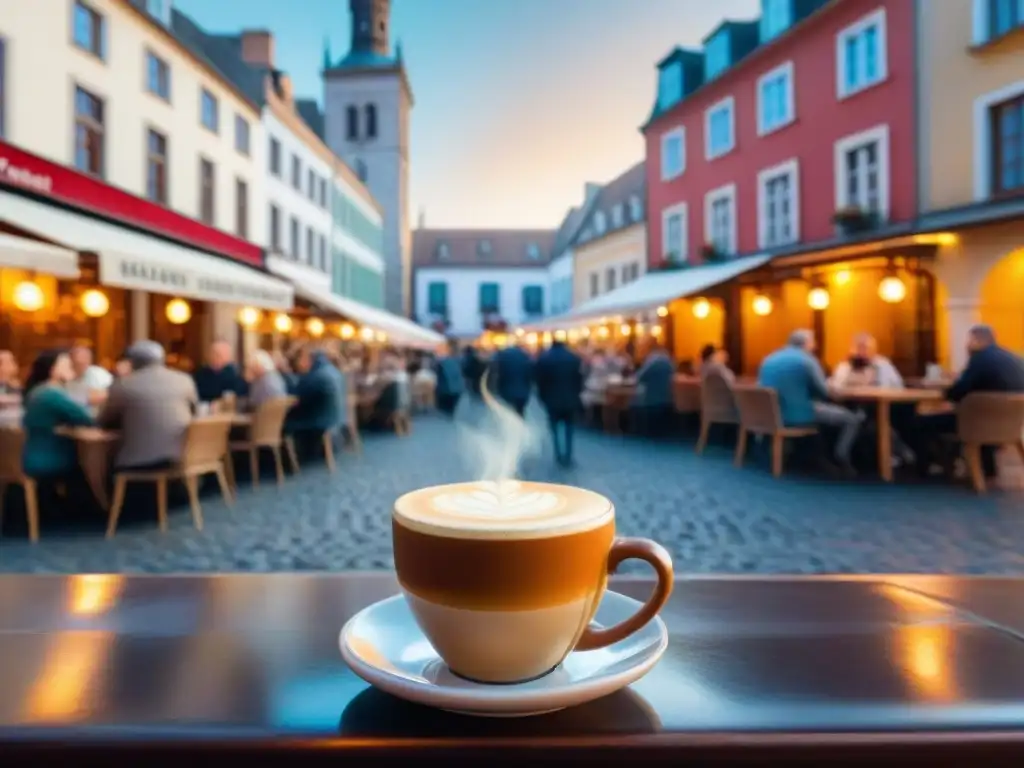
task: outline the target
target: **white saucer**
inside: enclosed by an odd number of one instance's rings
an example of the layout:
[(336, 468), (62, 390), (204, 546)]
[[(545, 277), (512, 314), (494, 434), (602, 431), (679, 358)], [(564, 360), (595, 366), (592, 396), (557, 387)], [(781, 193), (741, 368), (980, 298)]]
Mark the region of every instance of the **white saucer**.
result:
[[(498, 717), (515, 717), (551, 712), (606, 696), (638, 680), (658, 662), (668, 645), (668, 633), (664, 622), (658, 617), (626, 639), (605, 648), (586, 652), (572, 652), (556, 670), (541, 678), (519, 684), (489, 685), (468, 681), (451, 673), (419, 629), (402, 594), (368, 606), (349, 620), (341, 631), (339, 641), (342, 656), (353, 671), (370, 684), (395, 696), (417, 703), (463, 714)], [(603, 598), (596, 615), (596, 623), (602, 626), (614, 625), (636, 613), (642, 605), (638, 601), (608, 590)]]

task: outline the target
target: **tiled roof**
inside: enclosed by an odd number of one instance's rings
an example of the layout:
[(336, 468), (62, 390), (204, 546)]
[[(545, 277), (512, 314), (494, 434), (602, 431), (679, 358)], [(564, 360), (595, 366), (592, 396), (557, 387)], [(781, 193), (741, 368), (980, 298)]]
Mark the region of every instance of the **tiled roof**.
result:
[(235, 86), (256, 106), (262, 108), (265, 102), (264, 95), (264, 83), (265, 71), (248, 65), (241, 58), (241, 38), (237, 36), (208, 34), (188, 16), (176, 9), (172, 9), (171, 22), (171, 31), (177, 39), (197, 57)]
[(296, 110), (304, 122), (323, 140), (325, 136), (325, 118), (317, 103), (314, 99), (296, 99), (295, 104)]
[(556, 232), (552, 230), (480, 229), (418, 229), (413, 234), (413, 265), (419, 267), (429, 266), (478, 267), (498, 266), (503, 267), (517, 266), (533, 267), (546, 265), (550, 260)]
[[(581, 224), (580, 231), (575, 240), (576, 243), (588, 242), (609, 235), (622, 228), (638, 223), (631, 215), (630, 200), (635, 197), (639, 198), (641, 205), (640, 223), (644, 220), (643, 207), (646, 201), (645, 186), (645, 163), (641, 161), (608, 183), (603, 187), (585, 219)], [(613, 219), (613, 211), (617, 206), (621, 206), (623, 220), (617, 224)], [(595, 221), (600, 216), (604, 217), (604, 232), (600, 232)]]

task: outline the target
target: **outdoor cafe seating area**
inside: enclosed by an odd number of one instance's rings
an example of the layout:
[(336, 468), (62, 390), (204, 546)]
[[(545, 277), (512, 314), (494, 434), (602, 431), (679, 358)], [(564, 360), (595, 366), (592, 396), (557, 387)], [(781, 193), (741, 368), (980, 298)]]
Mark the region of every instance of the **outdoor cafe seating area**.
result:
[[(241, 483), (248, 481), (255, 493), (276, 492), (308, 462), (323, 462), (331, 474), (346, 469), (337, 448), (357, 454), (362, 450), (361, 430), (376, 429), (402, 437), (411, 433), (413, 413), (433, 409), (435, 381), (426, 356), (410, 352), (408, 366), (419, 368), (409, 377), (406, 358), (399, 350), (384, 347), (365, 357), (334, 356), (331, 363), (340, 368), (347, 382), (347, 414), (342, 425), (324, 430), (305, 450), (286, 429), (286, 417), (298, 400), (293, 396), (273, 397), (250, 409), (244, 399), (230, 392), (215, 401), (199, 403), (186, 429), (180, 456), (166, 467), (137, 471), (114, 468), (121, 439), (120, 431), (93, 426), (57, 426), (54, 433), (73, 441), (89, 499), (74, 498), (76, 490), (69, 487), (45, 488), (46, 481), (27, 476), (22, 466), (26, 432), (22, 429), (22, 406), (7, 395), (0, 411), (0, 531), (7, 506), (8, 513), (23, 505), (30, 541), (39, 541), (41, 517), (50, 511), (42, 508), (41, 497), (53, 495), (65, 514), (87, 515), (92, 505), (107, 515), (106, 537), (114, 537), (124, 509), (137, 497), (140, 509), (156, 510), (156, 522), (161, 532), (168, 529), (169, 504), (177, 485), (184, 486), (194, 528), (203, 530), (202, 494), (205, 479), (213, 479), (226, 504), (233, 504)], [(264, 471), (272, 473), (274, 484), (261, 484)], [(102, 406), (98, 403), (88, 408), (94, 417)]]

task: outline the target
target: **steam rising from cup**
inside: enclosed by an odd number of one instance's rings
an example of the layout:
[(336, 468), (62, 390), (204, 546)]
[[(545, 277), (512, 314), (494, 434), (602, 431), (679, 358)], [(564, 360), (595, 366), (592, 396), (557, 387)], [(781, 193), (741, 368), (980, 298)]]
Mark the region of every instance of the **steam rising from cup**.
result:
[(544, 435), (543, 426), (531, 424), (489, 391), (486, 373), (481, 381), (481, 394), (486, 411), (472, 424), (460, 421), (459, 437), (464, 456), (471, 466), (477, 480), (491, 482), (499, 485), (515, 479), (523, 459), (540, 453), (543, 446)]

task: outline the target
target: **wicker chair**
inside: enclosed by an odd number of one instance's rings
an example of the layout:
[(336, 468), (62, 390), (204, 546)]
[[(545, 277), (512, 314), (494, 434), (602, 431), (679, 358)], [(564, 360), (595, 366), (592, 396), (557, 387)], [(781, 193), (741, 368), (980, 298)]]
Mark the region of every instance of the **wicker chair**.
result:
[(966, 396), (957, 409), (958, 438), (962, 445), (962, 451), (974, 489), (979, 493), (986, 492), (986, 483), (981, 458), (981, 447), (986, 446), (1013, 446), (1024, 462), (1024, 394), (994, 393), (975, 392)]
[(22, 470), (22, 457), (25, 435), (21, 428), (12, 426), (0, 427), (0, 526), (2, 526), (4, 499), (8, 486), (19, 485), (23, 488), (27, 516), (29, 540), (35, 544), (39, 537), (39, 519), (38, 490), (35, 480), (25, 475)]
[(178, 479), (183, 481), (187, 489), (194, 524), (197, 530), (202, 530), (203, 524), (202, 512), (198, 494), (200, 477), (209, 474), (216, 475), (224, 499), (229, 505), (233, 503), (233, 495), (227, 479), (224, 463), (230, 459), (228, 449), (230, 431), (234, 421), (231, 415), (219, 414), (194, 419), (188, 426), (180, 459), (176, 465), (166, 470), (142, 471), (127, 470), (116, 472), (113, 502), (111, 508), (106, 535), (108, 539), (114, 536), (129, 482), (155, 482), (157, 493), (158, 526), (162, 533), (167, 531), (167, 481)]
[(813, 427), (786, 427), (783, 423), (777, 394), (774, 389), (749, 385), (737, 384), (733, 390), (740, 419), (739, 432), (735, 455), (735, 465), (741, 468), (745, 459), (748, 433), (771, 436), (772, 475), (776, 478), (782, 476), (786, 439), (811, 436), (817, 433), (817, 429)]
[[(254, 412), (246, 440), (229, 442), (229, 453), (246, 452), (249, 457), (252, 487), (257, 487), (259, 483), (259, 458), (261, 449), (268, 449), (274, 457), (277, 483), (280, 488), (284, 482), (284, 466), (282, 452), (285, 442), (283, 427), (288, 411), (297, 401), (295, 397), (286, 396), (271, 399), (261, 404)], [(237, 487), (233, 463), (230, 458), (226, 463), (230, 483), (233, 488)], [(293, 471), (298, 471), (298, 464), (293, 462)]]

